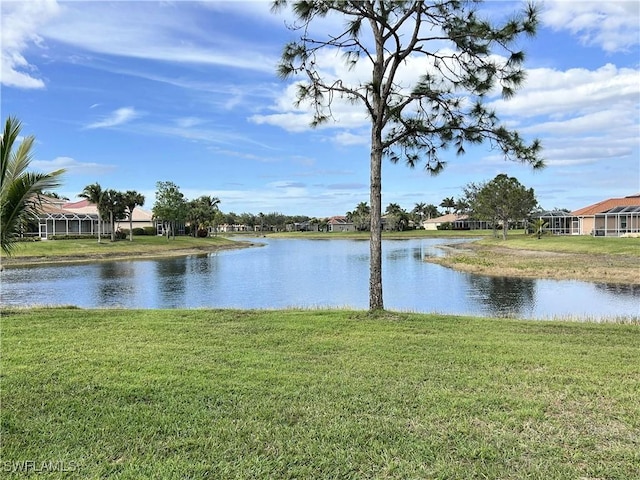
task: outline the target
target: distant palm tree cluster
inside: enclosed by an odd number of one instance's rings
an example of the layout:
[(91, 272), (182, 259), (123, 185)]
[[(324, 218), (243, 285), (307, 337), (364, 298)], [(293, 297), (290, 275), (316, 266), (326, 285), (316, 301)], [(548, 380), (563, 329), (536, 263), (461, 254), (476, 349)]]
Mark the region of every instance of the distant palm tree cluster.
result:
[[(402, 231), (420, 226), (424, 220), (431, 218), (437, 217), (441, 215), (437, 207), (432, 204), (416, 203), (413, 209), (409, 212), (396, 203), (390, 203), (386, 208), (382, 218), (385, 230), (393, 230)], [(370, 227), (370, 220), (371, 210), (369, 206), (366, 202), (360, 202), (353, 211), (347, 212), (346, 216), (348, 221), (352, 222), (357, 231), (368, 231)]]
[(111, 189), (104, 190), (97, 182), (85, 187), (78, 197), (86, 199), (97, 207), (99, 216), (98, 229), (98, 242), (100, 242), (101, 235), (100, 228), (101, 221), (108, 220), (111, 226), (111, 240), (115, 241), (116, 232), (115, 227), (115, 222), (120, 220), (129, 219), (130, 224), (129, 233), (129, 239), (133, 242), (133, 234), (132, 219), (134, 209), (138, 206), (143, 206), (145, 201), (145, 197), (136, 191), (130, 190), (122, 192)]

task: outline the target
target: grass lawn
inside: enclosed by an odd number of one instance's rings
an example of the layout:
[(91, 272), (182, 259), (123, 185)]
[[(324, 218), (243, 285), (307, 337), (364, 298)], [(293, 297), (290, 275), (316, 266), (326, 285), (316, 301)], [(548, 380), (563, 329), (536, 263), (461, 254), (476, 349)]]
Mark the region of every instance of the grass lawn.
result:
[(1, 430), (3, 478), (57, 478), (277, 478), (608, 479), (640, 479), (640, 325), (632, 324), (565, 323), (479, 319), (448, 316), (311, 310), (306, 311), (4, 309), (1, 316), (2, 348)]
[(447, 250), (447, 256), (428, 258), (429, 261), (459, 270), (477, 274), (499, 276), (562, 279), (633, 285), (640, 285), (640, 238), (595, 237), (587, 236), (543, 236), (540, 240), (533, 236), (515, 233), (509, 235), (506, 241), (490, 237), (484, 237), (477, 241), (469, 244), (458, 244)]
[(591, 254), (626, 255), (640, 257), (640, 238), (603, 237), (583, 236), (573, 236), (543, 235), (540, 240), (534, 235), (527, 235), (520, 233), (508, 235), (507, 242), (493, 237), (484, 237), (477, 243), (488, 246), (500, 246), (511, 249), (521, 249), (562, 253)]
[(164, 255), (193, 251), (209, 251), (221, 248), (227, 248), (239, 245), (231, 240), (223, 237), (196, 238), (187, 236), (178, 236), (174, 239), (169, 240), (165, 237), (151, 236), (134, 236), (133, 242), (126, 240), (121, 240), (114, 242), (104, 238), (99, 244), (96, 239), (52, 240), (18, 243), (10, 259), (3, 256), (2, 261), (9, 264), (35, 260), (41, 262), (60, 260), (79, 260), (83, 259), (92, 260), (98, 260), (104, 258)]

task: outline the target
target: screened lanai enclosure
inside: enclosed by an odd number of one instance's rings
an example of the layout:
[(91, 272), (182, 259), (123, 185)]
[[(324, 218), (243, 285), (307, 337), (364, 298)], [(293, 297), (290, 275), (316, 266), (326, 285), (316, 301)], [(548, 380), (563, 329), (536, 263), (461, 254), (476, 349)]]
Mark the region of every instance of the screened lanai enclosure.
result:
[[(86, 213), (45, 213), (40, 215), (39, 220), (39, 237), (45, 239), (57, 235), (97, 235), (98, 231), (98, 215)], [(103, 222), (101, 229), (101, 233), (109, 233), (104, 231), (105, 227), (110, 233), (110, 227), (108, 222)]]
[[(594, 215), (593, 224), (593, 235), (598, 236), (621, 236), (627, 234), (635, 234), (640, 233), (640, 206), (617, 206), (605, 212)], [(582, 221), (586, 223), (587, 218)]]
[(577, 215), (564, 211), (547, 211), (534, 214), (533, 219), (542, 218), (546, 223), (543, 231), (557, 235), (581, 235), (604, 236), (620, 236), (634, 234), (640, 234), (640, 206), (617, 206), (604, 212), (585, 215)]
[(578, 218), (573, 216), (568, 212), (560, 210), (555, 210), (551, 211), (545, 211), (532, 215), (532, 219), (541, 219), (545, 221), (546, 225), (543, 231), (557, 235), (570, 235), (574, 234), (576, 235), (580, 234)]

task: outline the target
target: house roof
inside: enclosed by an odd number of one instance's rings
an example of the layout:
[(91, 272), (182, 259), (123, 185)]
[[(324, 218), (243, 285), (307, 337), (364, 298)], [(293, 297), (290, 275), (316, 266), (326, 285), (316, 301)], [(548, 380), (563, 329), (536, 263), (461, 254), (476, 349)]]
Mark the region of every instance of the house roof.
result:
[(617, 207), (630, 207), (636, 206), (640, 207), (640, 194), (633, 195), (621, 198), (616, 198), (608, 199), (572, 212), (571, 215), (576, 216), (588, 216), (606, 212)]
[(330, 218), (327, 222), (329, 224), (348, 224), (350, 223), (345, 216), (335, 216)]
[(469, 219), (467, 215), (461, 215), (450, 213), (451, 214), (446, 214), (442, 216), (425, 220), (423, 223), (441, 223), (461, 221)]
[(87, 199), (83, 199), (83, 200), (75, 202), (68, 202), (64, 204), (64, 207), (67, 208), (73, 209), (82, 208), (90, 206), (94, 206)]
[[(96, 205), (85, 199), (77, 202), (65, 202), (47, 197), (43, 197), (42, 205), (40, 209), (44, 214), (78, 214), (97, 215), (98, 213)], [(152, 213), (138, 207), (134, 209), (132, 221), (151, 222), (152, 220)]]

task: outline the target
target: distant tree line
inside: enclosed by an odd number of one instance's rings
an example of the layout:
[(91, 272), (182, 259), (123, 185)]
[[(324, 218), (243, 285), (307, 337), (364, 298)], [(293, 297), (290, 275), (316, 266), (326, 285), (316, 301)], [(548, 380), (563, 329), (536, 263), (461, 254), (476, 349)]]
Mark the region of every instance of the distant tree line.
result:
[[(163, 234), (170, 238), (174, 237), (181, 226), (187, 225), (185, 233), (194, 236), (208, 237), (210, 230), (217, 231), (221, 225), (241, 225), (251, 229), (282, 231), (287, 230), (287, 225), (304, 223), (315, 224), (322, 230), (326, 230), (327, 220), (303, 215), (286, 215), (278, 212), (262, 213), (226, 213), (220, 210), (220, 198), (204, 195), (192, 200), (187, 199), (176, 184), (170, 181), (161, 181), (156, 184), (156, 201), (152, 209), (153, 219), (161, 224)], [(501, 226), (504, 239), (510, 226), (527, 218), (533, 213), (538, 205), (533, 189), (524, 187), (516, 178), (501, 174), (489, 182), (469, 183), (464, 187), (460, 198), (446, 197), (439, 204), (446, 214), (452, 213), (466, 215), (469, 219), (489, 222), (497, 233), (497, 228)], [(97, 182), (86, 187), (80, 195), (98, 206), (100, 220), (110, 222), (112, 240), (115, 240), (114, 223), (128, 218), (131, 224), (134, 209), (144, 204), (144, 196), (135, 191), (120, 192), (113, 190), (104, 190)], [(442, 216), (443, 212), (435, 204), (415, 203), (412, 210), (408, 211), (396, 203), (389, 203), (384, 212), (383, 219), (386, 230), (402, 231), (421, 227), (425, 220)], [(346, 212), (346, 219), (353, 223), (357, 231), (367, 231), (370, 227), (371, 207), (365, 202), (359, 202), (353, 211)], [(133, 229), (129, 228), (129, 239), (133, 239)]]
[[(490, 182), (470, 183), (466, 185), (460, 198), (448, 197), (444, 198), (439, 206), (443, 208), (445, 214), (466, 215), (470, 220), (487, 221), (493, 228), (496, 235), (498, 227), (502, 227), (502, 236), (506, 239), (508, 229), (514, 224), (529, 218), (538, 209), (538, 203), (533, 189), (524, 187), (515, 177), (510, 177), (504, 174), (499, 174)], [(410, 228), (419, 228), (426, 219), (441, 217), (442, 213), (435, 204), (416, 203), (412, 211), (407, 211), (395, 203), (389, 203), (382, 218), (386, 229), (401, 231)], [(358, 231), (369, 230), (371, 209), (366, 202), (360, 202), (353, 211), (347, 212), (347, 219), (352, 222)]]

